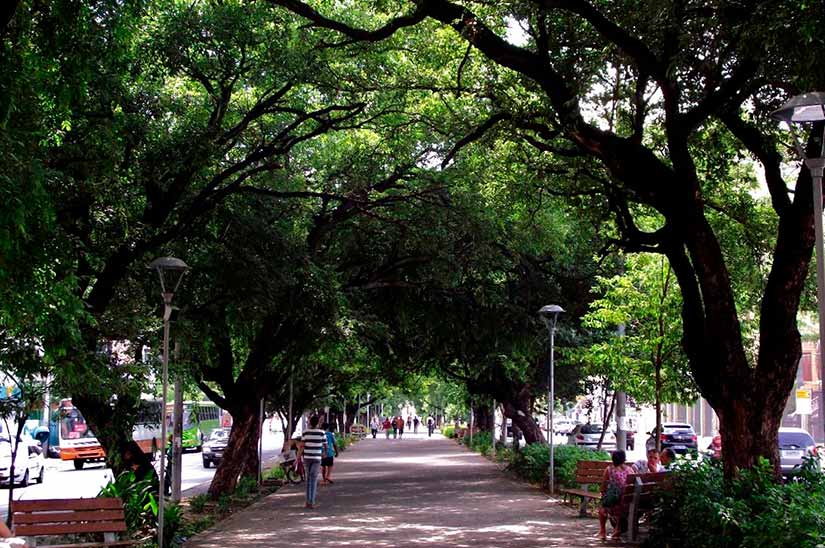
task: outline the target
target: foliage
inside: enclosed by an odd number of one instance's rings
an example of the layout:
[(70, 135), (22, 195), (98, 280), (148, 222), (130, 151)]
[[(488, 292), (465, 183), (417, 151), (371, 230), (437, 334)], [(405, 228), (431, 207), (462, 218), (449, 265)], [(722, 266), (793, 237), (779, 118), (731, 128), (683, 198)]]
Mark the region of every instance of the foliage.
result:
[[(612, 389), (623, 390), (638, 402), (651, 404), (656, 401), (686, 403), (696, 399), (696, 390), (682, 346), (681, 300), (674, 274), (663, 257), (650, 255), (634, 255), (626, 258), (625, 273), (608, 278), (600, 277), (594, 290), (601, 296), (591, 303), (589, 312), (582, 320), (586, 326), (600, 330), (605, 336), (604, 340), (594, 343), (583, 351), (583, 359), (587, 364), (586, 372), (591, 375), (610, 378)], [(624, 333), (618, 337), (615, 333), (618, 326), (624, 326)]]
[(447, 426), (443, 427), (441, 432), (445, 437), (450, 438), (454, 438), (456, 437), (455, 426), (450, 425), (452, 426)]
[(797, 480), (784, 484), (776, 482), (773, 467), (763, 458), (751, 469), (740, 471), (739, 475), (729, 480), (724, 479), (721, 465), (712, 459), (695, 462), (686, 461), (677, 465), (673, 473), (673, 487), (664, 491), (651, 522), (651, 533), (646, 545), (650, 547), (668, 546), (672, 548), (815, 548), (825, 542), (825, 475), (819, 469), (818, 462), (812, 460)]
[(256, 478), (252, 476), (242, 476), (236, 485), (235, 492), (232, 494), (236, 497), (242, 498), (246, 497), (250, 494), (258, 491), (258, 483)]
[(207, 494), (197, 494), (188, 499), (189, 507), (193, 512), (198, 513), (202, 513), (210, 499)]
[(157, 521), (157, 515), (158, 507), (155, 495), (157, 491), (152, 476), (142, 479), (138, 479), (133, 471), (126, 471), (118, 475), (115, 479), (101, 489), (98, 496), (119, 498), (123, 501), (126, 525), (128, 530), (133, 534), (137, 532), (146, 533), (155, 529)]
[(265, 479), (274, 480), (286, 480), (286, 475), (284, 469), (280, 466), (275, 466), (266, 471)]
[[(541, 484), (547, 484), (547, 472), (549, 465), (549, 445), (534, 443), (525, 447), (514, 455), (510, 467), (516, 474), (530, 483)], [(576, 487), (575, 478), (576, 463), (581, 460), (609, 460), (609, 454), (603, 451), (596, 451), (569, 445), (559, 445), (554, 448), (554, 459), (555, 481), (557, 485), (568, 487)]]
[(163, 532), (164, 536), (163, 543), (164, 548), (168, 548), (181, 544), (183, 539), (181, 539), (181, 529), (183, 518), (183, 512), (182, 507), (178, 504), (171, 503), (164, 506), (164, 528)]

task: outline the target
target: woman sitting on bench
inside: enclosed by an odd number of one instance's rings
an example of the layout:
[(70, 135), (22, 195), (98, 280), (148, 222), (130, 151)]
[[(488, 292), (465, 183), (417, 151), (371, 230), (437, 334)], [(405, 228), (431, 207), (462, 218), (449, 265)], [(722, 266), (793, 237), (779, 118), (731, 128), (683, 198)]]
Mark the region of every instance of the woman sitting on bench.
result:
[(606, 541), (606, 523), (609, 516), (615, 525), (612, 535), (613, 539), (620, 539), (622, 510), (621, 503), (622, 494), (629, 475), (633, 473), (633, 468), (626, 464), (626, 455), (624, 450), (617, 450), (612, 453), (612, 465), (607, 465), (601, 487), (602, 500), (599, 510), (599, 521), (600, 525), (599, 538)]

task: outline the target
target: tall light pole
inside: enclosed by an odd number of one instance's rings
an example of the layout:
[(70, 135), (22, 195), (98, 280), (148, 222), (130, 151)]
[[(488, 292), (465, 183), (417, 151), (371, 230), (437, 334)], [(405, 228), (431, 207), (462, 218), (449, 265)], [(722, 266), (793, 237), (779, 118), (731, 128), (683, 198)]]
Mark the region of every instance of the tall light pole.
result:
[(166, 419), (166, 410), (168, 382), (169, 332), (169, 322), (172, 312), (172, 299), (185, 273), (189, 268), (182, 260), (172, 257), (161, 257), (151, 262), (149, 268), (158, 272), (161, 286), (164, 305), (163, 322), (162, 388), (161, 427), (161, 441), (158, 506), (158, 545), (163, 547), (164, 503), (165, 456), (167, 440)]
[[(818, 414), (825, 430), (825, 360), (823, 360), (823, 346), (825, 346), (825, 254), (823, 250), (823, 200), (822, 185), (825, 166), (825, 92), (812, 92), (793, 97), (782, 106), (771, 114), (773, 118), (784, 122), (788, 125), (796, 147), (811, 175), (813, 188), (815, 232), (815, 245), (817, 260), (817, 289), (819, 336), (820, 384), (820, 400)], [(809, 157), (795, 128), (795, 124), (816, 123), (823, 124), (823, 134), (820, 138), (820, 151), (818, 157)]]
[(545, 305), (539, 310), (539, 314), (546, 326), (548, 330), (550, 338), (550, 365), (548, 397), (548, 439), (550, 454), (548, 469), (549, 486), (551, 497), (554, 492), (554, 427), (553, 420), (555, 396), (554, 391), (554, 336), (558, 315), (564, 311), (559, 305)]

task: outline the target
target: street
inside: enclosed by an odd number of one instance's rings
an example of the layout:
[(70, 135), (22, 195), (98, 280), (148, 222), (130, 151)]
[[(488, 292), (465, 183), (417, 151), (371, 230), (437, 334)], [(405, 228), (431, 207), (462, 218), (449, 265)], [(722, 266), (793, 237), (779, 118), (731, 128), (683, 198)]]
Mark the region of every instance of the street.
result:
[[(72, 462), (55, 459), (47, 459), (44, 484), (32, 484), (26, 488), (15, 487), (13, 495), (15, 500), (26, 500), (68, 498), (89, 498), (97, 496), (99, 492), (112, 478), (112, 471), (101, 463), (89, 463), (81, 470), (75, 470)], [(215, 472), (215, 468), (203, 468), (201, 453), (197, 453), (184, 453), (182, 457), (182, 491), (184, 496), (204, 492)], [(271, 432), (265, 427), (263, 439), (263, 458), (264, 462), (279, 455), (283, 437), (282, 432)], [(7, 512), (9, 491), (8, 487), (2, 487), (0, 491), (0, 515), (5, 516)], [(156, 459), (156, 467), (160, 464)]]

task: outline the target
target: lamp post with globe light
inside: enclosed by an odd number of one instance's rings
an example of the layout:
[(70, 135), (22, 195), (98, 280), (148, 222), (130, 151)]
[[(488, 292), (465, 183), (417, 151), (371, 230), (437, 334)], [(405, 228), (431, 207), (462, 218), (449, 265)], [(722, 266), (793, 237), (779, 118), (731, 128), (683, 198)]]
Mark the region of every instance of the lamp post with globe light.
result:
[(554, 491), (554, 445), (553, 426), (554, 402), (555, 398), (554, 389), (554, 336), (558, 315), (564, 311), (559, 305), (545, 305), (538, 311), (548, 330), (550, 339), (550, 365), (548, 395), (547, 428), (550, 453), (548, 468), (549, 486), (551, 497)]
[[(823, 251), (823, 196), (822, 187), (825, 164), (825, 92), (810, 92), (793, 97), (771, 114), (774, 119), (785, 122), (789, 128), (799, 155), (808, 169), (812, 178), (815, 228), (815, 246), (817, 261), (817, 288), (819, 339), (820, 385), (820, 397), (819, 414), (825, 428), (825, 367), (825, 360), (823, 360), (823, 345), (825, 345), (825, 255)], [(818, 136), (819, 146), (819, 156), (812, 157), (807, 154), (795, 126), (818, 123), (822, 128), (823, 134)]]
[(165, 469), (166, 443), (167, 445), (166, 411), (168, 380), (169, 330), (170, 319), (172, 312), (172, 299), (184, 275), (189, 268), (182, 260), (172, 257), (161, 257), (151, 262), (149, 268), (158, 272), (161, 286), (164, 306), (163, 317), (163, 341), (162, 374), (161, 440), (158, 507), (158, 545), (163, 547)]

